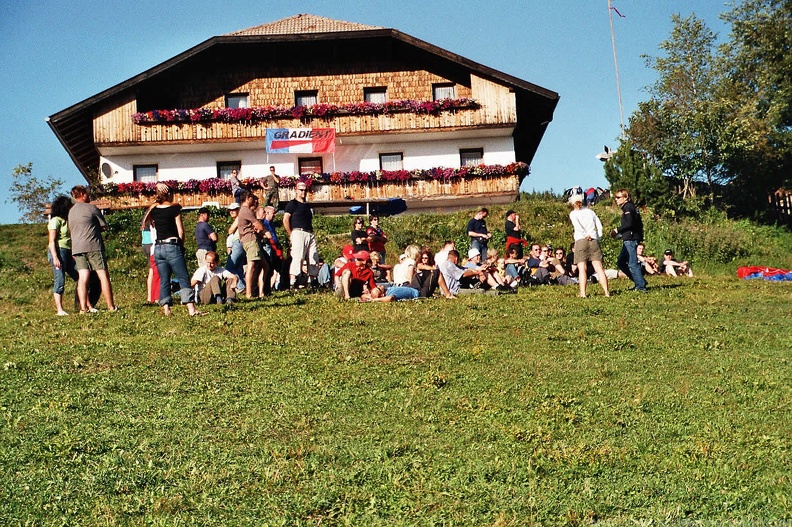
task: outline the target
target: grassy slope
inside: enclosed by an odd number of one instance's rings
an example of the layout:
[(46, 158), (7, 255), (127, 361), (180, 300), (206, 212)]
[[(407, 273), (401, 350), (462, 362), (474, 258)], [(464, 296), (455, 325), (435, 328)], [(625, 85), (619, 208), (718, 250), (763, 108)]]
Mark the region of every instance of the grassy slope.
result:
[[(221, 525), (334, 524), (375, 525), (454, 524), (497, 525), (670, 522), (682, 519), (792, 521), (790, 352), (792, 341), (788, 325), (792, 295), (788, 284), (737, 281), (726, 265), (713, 265), (713, 275), (687, 280), (650, 280), (650, 295), (631, 295), (624, 280), (613, 282), (613, 298), (575, 299), (574, 288), (533, 288), (516, 295), (388, 305), (342, 304), (325, 295), (279, 295), (191, 320), (180, 310), (169, 320), (144, 305), (142, 258), (116, 247), (114, 279), (122, 311), (116, 315), (53, 317), (41, 227), (2, 226), (0, 308), (2, 423), (0, 430), (0, 524), (210, 524)], [(466, 214), (448, 217), (393, 218), (385, 225), (394, 238), (449, 237)], [(524, 217), (547, 216), (531, 228), (558, 244), (563, 240), (563, 211), (522, 203)], [(751, 243), (777, 256), (769, 265), (783, 265), (790, 256), (772, 248), (789, 237), (759, 230)], [(326, 219), (320, 239), (341, 243), (347, 220)], [(117, 241), (136, 238), (135, 232), (112, 235)], [(654, 232), (673, 232), (673, 226), (656, 225)]]

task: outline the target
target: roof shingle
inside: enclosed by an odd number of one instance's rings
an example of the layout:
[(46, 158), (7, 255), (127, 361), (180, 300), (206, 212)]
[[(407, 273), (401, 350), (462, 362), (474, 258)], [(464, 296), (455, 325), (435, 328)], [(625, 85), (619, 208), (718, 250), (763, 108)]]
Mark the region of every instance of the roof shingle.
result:
[(335, 20), (323, 17), (307, 14), (297, 14), (297, 15), (261, 25), (241, 30), (227, 34), (227, 36), (264, 35), (284, 35), (360, 31), (382, 29), (381, 27), (365, 25), (356, 23)]

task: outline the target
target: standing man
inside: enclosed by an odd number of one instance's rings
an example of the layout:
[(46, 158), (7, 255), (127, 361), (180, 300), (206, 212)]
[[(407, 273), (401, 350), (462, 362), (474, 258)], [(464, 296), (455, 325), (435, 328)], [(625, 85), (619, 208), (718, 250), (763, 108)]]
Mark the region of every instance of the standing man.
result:
[(621, 236), (623, 243), (617, 262), (618, 268), (633, 280), (635, 286), (635, 290), (642, 293), (647, 293), (647, 283), (641, 272), (641, 264), (637, 257), (637, 246), (643, 239), (643, 224), (639, 212), (630, 199), (627, 189), (619, 189), (614, 196), (616, 203), (622, 208), (621, 225), (610, 233), (613, 238)]
[(308, 271), (312, 285), (317, 284), (318, 264), (318, 252), (312, 224), (312, 212), (310, 207), (307, 203), (307, 184), (301, 181), (295, 185), (295, 198), (289, 201), (284, 209), (283, 224), (285, 231), (290, 238), (292, 259), (289, 270), (290, 289), (294, 289), (297, 279), (301, 272), (301, 266), (303, 259), (308, 261)]
[(488, 209), (483, 207), (469, 220), (467, 227), (467, 233), (471, 240), (471, 248), (478, 250), (479, 254), (486, 254), (488, 247), (488, 242), (491, 237), (491, 233), (487, 230), (486, 219), (488, 215)]
[(90, 305), (88, 297), (88, 285), (91, 271), (95, 271), (100, 281), (102, 294), (106, 302), (108, 311), (117, 311), (108, 271), (104, 245), (101, 232), (109, 228), (98, 208), (91, 204), (87, 189), (83, 186), (77, 185), (70, 192), (75, 202), (68, 214), (69, 229), (72, 237), (72, 252), (78, 273), (78, 279), (77, 290), (81, 313), (96, 312), (97, 310)]
[(263, 206), (273, 206), (277, 211), (279, 204), (279, 177), (276, 173), (274, 166), (270, 166), (268, 175), (264, 179), (265, 196)]
[[(258, 197), (245, 189), (240, 195), (242, 204), (237, 217), (240, 240), (245, 251), (248, 264), (245, 276), (246, 295), (248, 299), (253, 299), (253, 291), (258, 285), (258, 277), (263, 268), (263, 252), (259, 240), (259, 236), (263, 235), (264, 228), (260, 221), (256, 219), (254, 211), (258, 205)], [(259, 290), (259, 296), (264, 296), (264, 292)]]
[(506, 251), (508, 252), (511, 246), (514, 246), (517, 252), (517, 259), (523, 259), (523, 245), (527, 245), (527, 241), (523, 238), (523, 234), (520, 222), (520, 216), (513, 210), (509, 210), (506, 214), (505, 228), (506, 242)]
[(195, 236), (197, 244), (196, 258), (199, 268), (205, 264), (205, 256), (208, 251), (216, 252), (217, 248), (217, 243), (218, 237), (213, 227), (208, 222), (210, 214), (209, 208), (201, 207), (198, 212), (198, 219), (195, 230)]
[(366, 234), (370, 252), (376, 252), (380, 253), (382, 263), (385, 263), (386, 254), (385, 245), (388, 239), (381, 228), (379, 226), (379, 217), (375, 214), (371, 214), (369, 218), (370, 224), (366, 229)]

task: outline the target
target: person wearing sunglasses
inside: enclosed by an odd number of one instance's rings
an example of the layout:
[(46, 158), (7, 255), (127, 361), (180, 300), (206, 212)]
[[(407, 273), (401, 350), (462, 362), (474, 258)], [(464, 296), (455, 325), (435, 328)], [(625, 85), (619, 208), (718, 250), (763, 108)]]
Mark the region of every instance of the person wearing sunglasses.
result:
[(621, 237), (623, 243), (621, 251), (617, 260), (617, 265), (620, 270), (632, 279), (636, 292), (647, 293), (647, 283), (642, 273), (641, 264), (637, 257), (637, 245), (642, 241), (644, 236), (642, 219), (638, 210), (630, 199), (629, 192), (625, 189), (619, 189), (614, 196), (616, 203), (622, 210), (621, 222), (619, 227), (611, 231), (612, 238)]
[(310, 206), (307, 202), (307, 184), (300, 180), (295, 186), (295, 198), (289, 201), (284, 209), (283, 226), (291, 241), (291, 263), (289, 269), (289, 281), (290, 289), (294, 289), (297, 279), (300, 274), (303, 260), (307, 260), (310, 279), (312, 286), (318, 287), (317, 277), (318, 273), (318, 250), (312, 223), (313, 214)]

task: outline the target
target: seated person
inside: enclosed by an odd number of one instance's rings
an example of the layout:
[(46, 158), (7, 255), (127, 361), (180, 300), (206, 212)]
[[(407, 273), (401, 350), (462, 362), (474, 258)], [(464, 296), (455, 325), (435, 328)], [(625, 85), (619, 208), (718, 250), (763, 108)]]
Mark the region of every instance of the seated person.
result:
[(294, 289), (305, 289), (309, 287), (311, 282), (310, 277), (308, 271), (308, 264), (307, 260), (302, 260), (300, 269), (300, 273), (296, 277), (294, 285)]
[(656, 257), (645, 255), (645, 247), (644, 243), (639, 243), (636, 247), (637, 258), (642, 266), (642, 273), (646, 275), (656, 275), (660, 273)]
[(345, 245), (342, 249), (342, 255), (336, 258), (334, 261), (332, 272), (333, 280), (333, 290), (338, 290), (340, 284), (341, 270), (346, 264), (353, 260), (353, 255), (354, 251), (352, 245)]
[(208, 251), (205, 255), (204, 260), (205, 264), (198, 268), (192, 277), (191, 282), (191, 286), (195, 288), (196, 298), (199, 303), (206, 304), (214, 303), (221, 304), (226, 303), (230, 304), (234, 302), (236, 297), (237, 276), (222, 267), (217, 267), (218, 257), (217, 253), (213, 251)]
[(417, 260), (420, 256), (420, 248), (416, 245), (410, 245), (405, 248), (405, 252), (399, 257), (399, 263), (393, 267), (393, 279), (394, 285), (402, 285), (409, 286), (411, 283), (415, 273), (415, 268)]
[(421, 251), (415, 265), (415, 270), (410, 286), (418, 290), (420, 298), (429, 298), (433, 296), (435, 291), (439, 284), (440, 272), (434, 261), (434, 256), (428, 248), (424, 247)]
[(474, 267), (464, 268), (458, 265), (459, 259), (459, 253), (454, 248), (447, 253), (447, 259), (439, 265), (439, 269), (449, 291), (450, 295), (448, 298), (452, 298), (461, 293), (468, 291), (473, 292), (475, 284), (485, 282), (486, 278), (481, 267)]
[(377, 287), (373, 274), (370, 268), (370, 256), (368, 251), (359, 251), (353, 254), (354, 260), (346, 264), (343, 268), (341, 274), (341, 286), (336, 292), (337, 296), (341, 297), (346, 300), (354, 298), (360, 298), (364, 294), (369, 294), (372, 299), (378, 298), (382, 293)]
[(688, 261), (679, 262), (674, 257), (674, 252), (670, 249), (664, 250), (664, 261), (660, 264), (666, 274), (673, 276), (685, 276), (692, 277), (693, 273)]
[(392, 283), (391, 271), (392, 267), (381, 262), (381, 254), (376, 251), (370, 251), (371, 269), (375, 277), (375, 281), (379, 284), (387, 283), (388, 284)]
[(330, 271), (330, 267), (325, 262), (323, 258), (319, 258), (317, 262), (318, 273), (317, 276), (317, 281), (320, 288), (327, 289), (331, 288), (332, 280), (332, 276)]
[[(485, 258), (481, 264), (486, 267), (487, 282), (490, 287), (502, 292), (513, 292), (512, 288), (507, 285), (507, 281), (505, 278), (505, 262), (504, 265), (504, 276), (502, 277), (498, 267), (499, 255), (497, 249), (489, 248), (486, 252)], [(512, 283), (510, 279), (508, 283)]]
[(520, 256), (520, 248), (514, 244), (510, 244), (506, 250), (506, 254), (504, 258), (505, 272), (510, 278), (519, 280), (525, 270), (525, 265), (527, 258)]

